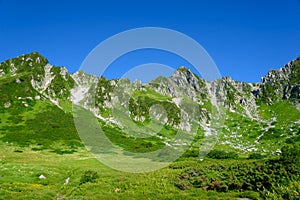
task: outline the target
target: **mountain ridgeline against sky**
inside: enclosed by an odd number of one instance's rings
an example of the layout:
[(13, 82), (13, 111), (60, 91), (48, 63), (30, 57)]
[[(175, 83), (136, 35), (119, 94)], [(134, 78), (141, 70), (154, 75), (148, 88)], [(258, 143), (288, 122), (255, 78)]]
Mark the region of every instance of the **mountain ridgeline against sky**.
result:
[[(271, 154), (279, 153), (280, 147), (290, 139), (299, 139), (300, 109), (300, 57), (279, 69), (269, 71), (260, 83), (252, 83), (238, 82), (228, 77), (210, 82), (200, 78), (185, 67), (179, 67), (171, 77), (158, 77), (146, 84), (136, 81), (132, 83), (126, 79), (108, 80), (104, 77), (97, 77), (86, 74), (81, 70), (70, 75), (65, 67), (57, 67), (50, 64), (46, 58), (35, 52), (4, 61), (0, 65), (0, 139), (6, 142), (21, 145), (28, 145), (37, 144), (49, 148), (56, 142), (61, 142), (72, 147), (80, 144), (72, 118), (72, 104), (80, 106), (92, 112), (99, 120), (108, 136), (117, 142), (117, 137), (126, 138), (121, 128), (125, 126), (124, 121), (117, 118), (113, 115), (113, 108), (118, 103), (126, 107), (132, 120), (141, 126), (147, 125), (151, 119), (150, 109), (152, 105), (159, 104), (166, 110), (165, 115), (153, 112), (154, 117), (164, 123), (164, 129), (155, 136), (140, 142), (143, 144), (150, 144), (149, 151), (164, 145), (177, 146), (186, 145), (180, 141), (170, 144), (170, 139), (176, 130), (191, 131), (190, 124), (181, 118), (188, 118), (189, 113), (184, 112), (182, 101), (190, 102), (199, 107), (199, 118), (197, 122), (200, 128), (197, 132), (196, 142), (190, 147), (188, 153), (192, 155), (198, 155), (196, 143), (213, 134), (217, 132), (220, 136), (215, 148), (230, 148), (241, 153), (256, 152)], [(214, 116), (212, 110), (218, 107), (224, 111), (224, 123), (219, 124), (219, 128), (212, 126)], [(130, 96), (128, 104), (119, 96), (115, 94), (116, 87), (120, 83), (133, 91), (122, 91)], [(145, 152), (145, 145), (134, 148)], [(125, 141), (121, 146), (130, 150)], [(94, 98), (89, 94), (95, 94)]]

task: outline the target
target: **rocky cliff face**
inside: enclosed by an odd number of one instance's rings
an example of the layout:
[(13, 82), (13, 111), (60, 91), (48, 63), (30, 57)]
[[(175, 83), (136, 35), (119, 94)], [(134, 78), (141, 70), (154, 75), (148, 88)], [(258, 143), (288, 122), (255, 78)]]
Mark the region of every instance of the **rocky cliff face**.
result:
[(257, 98), (261, 98), (266, 101), (269, 102), (277, 101), (283, 99), (300, 99), (300, 84), (299, 80), (300, 74), (300, 56), (297, 59), (290, 62), (283, 67), (279, 69), (269, 71), (267, 75), (263, 77), (258, 89), (253, 91), (253, 93)]

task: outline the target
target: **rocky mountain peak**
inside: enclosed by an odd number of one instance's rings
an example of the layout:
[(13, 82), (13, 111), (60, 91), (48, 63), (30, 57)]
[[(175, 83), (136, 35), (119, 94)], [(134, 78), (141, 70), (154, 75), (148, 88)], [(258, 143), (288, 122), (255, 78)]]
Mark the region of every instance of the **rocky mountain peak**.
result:
[(174, 73), (172, 76), (173, 77), (179, 77), (177, 76), (186, 77), (191, 77), (193, 73), (192, 71), (184, 66), (180, 66)]
[(260, 85), (259, 96), (264, 100), (269, 102), (274, 100), (277, 101), (281, 99), (300, 99), (300, 59), (298, 56), (298, 58), (288, 63), (283, 67), (275, 70), (270, 70), (262, 79), (262, 81)]
[(202, 80), (200, 80), (200, 78), (189, 69), (183, 66), (180, 66), (171, 77), (170, 79), (178, 86), (185, 87), (187, 87), (187, 85), (191, 86), (193, 88), (197, 91), (201, 90), (200, 89), (200, 82), (202, 82)]
[(0, 65), (0, 77), (5, 75), (12, 76), (16, 76), (17, 74), (21, 74), (25, 72), (34, 72), (39, 73), (43, 68), (45, 66), (48, 64), (48, 60), (36, 52), (32, 52), (34, 53), (24, 54), (18, 57), (3, 61)]

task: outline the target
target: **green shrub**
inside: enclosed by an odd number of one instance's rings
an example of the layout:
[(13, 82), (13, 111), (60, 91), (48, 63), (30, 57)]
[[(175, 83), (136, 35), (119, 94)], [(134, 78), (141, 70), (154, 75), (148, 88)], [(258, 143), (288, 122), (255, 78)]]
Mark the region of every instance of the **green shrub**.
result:
[(260, 194), (258, 192), (252, 191), (244, 191), (246, 192), (242, 192), (239, 196), (241, 198), (246, 198), (254, 200), (259, 200), (260, 198)]
[(99, 177), (97, 172), (96, 171), (88, 170), (87, 171), (86, 170), (82, 176), (81, 175), (80, 181), (80, 185), (86, 183), (91, 182), (95, 182), (95, 180)]
[(264, 156), (259, 153), (251, 153), (248, 158), (249, 159), (262, 159)]
[(30, 149), (33, 151), (41, 151), (46, 148), (40, 148), (34, 147)]
[(292, 181), (294, 182), (289, 182), (289, 184), (284, 186), (280, 185), (274, 186), (271, 191), (265, 190), (262, 193), (262, 197), (265, 199), (277, 199), (292, 200), (296, 200), (300, 199), (300, 182), (298, 182)]
[(52, 152), (60, 155), (67, 154), (73, 154), (74, 152), (78, 152), (77, 151), (73, 149), (71, 150), (67, 150), (55, 149), (50, 152)]
[(223, 182), (218, 180), (213, 182), (208, 186), (209, 191), (210, 190), (215, 190), (219, 192), (227, 192), (228, 190), (228, 186)]
[(183, 179), (178, 179), (175, 184), (176, 184), (176, 185), (179, 189), (184, 190), (190, 189), (193, 185), (187, 180)]
[[(295, 145), (288, 145), (282, 148), (282, 154), (280, 158), (248, 162), (237, 163), (222, 165), (217, 163), (196, 169), (188, 169), (179, 175), (175, 185), (181, 189), (187, 189), (192, 186), (196, 188), (200, 188), (210, 190), (215, 190), (221, 192), (227, 192), (228, 190), (243, 191), (255, 191), (261, 192), (266, 199), (291, 199), (300, 198), (300, 150), (299, 144)], [(211, 157), (225, 158), (226, 153), (219, 151), (212, 151)], [(251, 199), (257, 199), (257, 194), (248, 193), (247, 195), (253, 194), (252, 195)], [(253, 153), (254, 157), (258, 156)]]
[(218, 159), (234, 159), (238, 158), (238, 154), (234, 152), (227, 152), (219, 150), (214, 150), (210, 151), (207, 155), (209, 158)]
[(288, 164), (292, 164), (299, 165), (300, 163), (300, 146), (297, 142), (296, 144), (292, 144), (284, 146), (281, 150), (282, 151), (281, 158), (284, 163)]

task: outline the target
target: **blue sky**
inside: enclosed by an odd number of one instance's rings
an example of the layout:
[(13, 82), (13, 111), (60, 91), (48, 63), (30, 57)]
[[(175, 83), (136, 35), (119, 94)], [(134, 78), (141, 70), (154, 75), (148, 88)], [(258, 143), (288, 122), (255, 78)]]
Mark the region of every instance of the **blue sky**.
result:
[[(162, 27), (176, 30), (189, 36), (201, 44), (210, 55), (218, 67), (222, 76), (230, 76), (237, 80), (249, 82), (257, 82), (269, 69), (281, 67), (289, 61), (296, 58), (300, 55), (300, 0), (225, 0), (221, 1), (211, 0), (186, 0), (182, 1), (160, 0), (137, 0), (77, 1), (58, 0), (47, 1), (29, 0), (25, 1), (7, 0), (0, 0), (0, 61), (34, 51), (41, 53), (54, 65), (65, 66), (72, 72), (77, 70), (89, 52), (102, 41), (115, 34), (129, 29), (143, 27)], [(175, 56), (157, 51), (145, 51), (122, 57), (116, 61), (105, 75), (109, 78), (116, 78), (133, 66), (151, 62), (157, 62), (176, 68), (182, 65), (190, 66), (186, 61)]]

